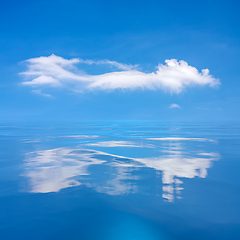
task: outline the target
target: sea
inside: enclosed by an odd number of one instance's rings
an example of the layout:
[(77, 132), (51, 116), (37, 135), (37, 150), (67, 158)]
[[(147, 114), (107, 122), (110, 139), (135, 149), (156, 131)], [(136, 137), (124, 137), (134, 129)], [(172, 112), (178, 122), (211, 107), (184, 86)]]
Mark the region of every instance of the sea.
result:
[(27, 122), (6, 122), (0, 124), (0, 240), (6, 240), (196, 240), (240, 240), (240, 122), (234, 122), (125, 121), (70, 121), (68, 122)]

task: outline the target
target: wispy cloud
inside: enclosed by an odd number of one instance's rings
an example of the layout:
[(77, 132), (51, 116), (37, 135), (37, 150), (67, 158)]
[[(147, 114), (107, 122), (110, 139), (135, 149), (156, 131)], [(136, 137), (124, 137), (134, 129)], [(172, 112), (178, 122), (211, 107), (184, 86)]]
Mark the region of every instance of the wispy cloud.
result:
[(52, 95), (44, 93), (39, 89), (35, 89), (31, 91), (34, 93), (45, 97), (50, 97), (51, 99)]
[(171, 108), (182, 108), (177, 104), (172, 104), (168, 107)]
[(127, 71), (135, 69), (137, 69), (138, 65), (125, 64), (116, 62), (116, 61), (105, 60), (95, 61), (91, 60), (87, 60), (79, 59), (79, 63), (84, 63), (90, 65), (96, 64), (97, 65), (110, 65), (116, 67), (120, 70), (123, 70)]
[[(154, 90), (159, 89), (174, 93), (179, 93), (187, 87), (194, 86), (203, 86), (208, 85), (212, 87), (216, 87), (220, 84), (219, 80), (210, 75), (208, 69), (204, 69), (200, 72), (194, 67), (188, 65), (188, 63), (183, 60), (179, 61), (175, 59), (165, 60), (165, 65), (159, 64), (156, 72), (147, 73), (136, 70), (136, 66), (129, 65), (107, 60), (97, 61), (77, 59), (65, 59), (53, 54), (47, 57), (42, 57), (34, 58), (24, 61), (27, 63), (28, 71), (20, 73), (31, 80), (22, 81), (22, 85), (28, 85), (37, 88), (45, 86), (52, 87), (60, 87), (70, 89), (74, 87), (74, 91), (90, 90), (99, 89), (104, 90), (127, 89), (147, 89)], [(105, 64), (117, 67), (121, 71), (110, 72), (98, 75), (90, 75), (77, 68), (75, 65), (80, 63), (91, 64)]]

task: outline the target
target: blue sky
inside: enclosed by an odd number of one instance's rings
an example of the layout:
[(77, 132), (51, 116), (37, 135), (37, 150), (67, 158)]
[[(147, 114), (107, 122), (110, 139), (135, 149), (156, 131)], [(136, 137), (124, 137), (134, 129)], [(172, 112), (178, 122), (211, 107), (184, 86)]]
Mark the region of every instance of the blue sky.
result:
[[(239, 1), (102, 1), (50, 0), (46, 1), (10, 0), (0, 2), (0, 74), (0, 113), (2, 121), (13, 120), (61, 120), (132, 119), (165, 120), (240, 120), (240, 77), (239, 73), (240, 51), (240, 26)], [(164, 62), (168, 59), (177, 59), (176, 67), (170, 67)], [(209, 69), (210, 73), (204, 77), (201, 69)], [(78, 59), (72, 64), (65, 64), (69, 59)], [(62, 70), (66, 70), (69, 75), (61, 76)], [(30, 84), (39, 76), (41, 81)], [(50, 85), (46, 79), (56, 82)], [(55, 62), (64, 61), (64, 66)], [(52, 61), (54, 55), (58, 60)], [(171, 76), (173, 83), (169, 84)]]

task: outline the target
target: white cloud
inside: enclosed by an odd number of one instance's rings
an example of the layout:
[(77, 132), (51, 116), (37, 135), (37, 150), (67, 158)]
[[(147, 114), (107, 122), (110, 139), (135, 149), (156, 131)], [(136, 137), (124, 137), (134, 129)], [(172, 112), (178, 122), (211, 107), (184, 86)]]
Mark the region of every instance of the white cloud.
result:
[(109, 65), (117, 67), (120, 70), (129, 70), (136, 69), (138, 65), (131, 65), (119, 63), (115, 61), (105, 60), (98, 61), (88, 60), (79, 59), (80, 64), (81, 63), (84, 63), (90, 65), (94, 64), (99, 65)]
[(25, 85), (49, 85), (54, 87), (61, 86), (61, 83), (59, 81), (52, 77), (50, 76), (42, 75), (38, 77), (33, 79), (32, 81), (26, 81), (22, 83)]
[(171, 108), (182, 108), (177, 104), (172, 104), (168, 107)]
[[(27, 77), (31, 77), (31, 80), (23, 81), (22, 84), (40, 88), (41, 86), (58, 87), (69, 88), (74, 85), (74, 91), (80, 91), (88, 89), (92, 90), (95, 89), (107, 90), (122, 89), (147, 89), (154, 90), (159, 89), (175, 93), (180, 93), (185, 88), (191, 86), (203, 86), (207, 85), (214, 87), (219, 85), (220, 81), (209, 74), (209, 69), (204, 69), (200, 72), (194, 67), (188, 65), (188, 63), (182, 60), (178, 61), (175, 59), (165, 60), (165, 65), (159, 64), (156, 72), (147, 73), (136, 70), (136, 66), (129, 65), (107, 60), (97, 61), (77, 59), (66, 59), (52, 54), (51, 56), (34, 58), (25, 61), (28, 65), (28, 71), (20, 73)], [(91, 75), (87, 74), (74, 66), (78, 63), (95, 64), (106, 64), (114, 66), (121, 70), (98, 75)]]
[(50, 97), (51, 99), (52, 95), (44, 93), (39, 89), (35, 89), (31, 91), (34, 93), (45, 97)]

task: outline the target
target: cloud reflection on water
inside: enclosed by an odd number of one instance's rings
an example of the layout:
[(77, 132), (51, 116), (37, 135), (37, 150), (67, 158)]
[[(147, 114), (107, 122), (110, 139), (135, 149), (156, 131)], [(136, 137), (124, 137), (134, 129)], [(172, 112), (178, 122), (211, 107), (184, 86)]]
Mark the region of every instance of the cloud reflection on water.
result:
[[(131, 141), (113, 141), (95, 142), (78, 146), (74, 148), (63, 147), (33, 152), (29, 153), (26, 159), (26, 170), (25, 175), (29, 178), (31, 186), (31, 192), (38, 193), (57, 192), (64, 188), (77, 186), (83, 184), (94, 189), (99, 192), (105, 193), (111, 195), (118, 195), (138, 192), (140, 186), (139, 179), (143, 180), (143, 172), (147, 169), (153, 169), (158, 173), (162, 173), (162, 197), (171, 203), (175, 198), (181, 198), (181, 192), (183, 189), (183, 182), (184, 178), (192, 178), (197, 177), (202, 178), (206, 178), (207, 174), (207, 169), (211, 167), (212, 162), (219, 159), (219, 153), (207, 152), (198, 148), (203, 147), (195, 144), (195, 148), (188, 149), (187, 145), (182, 141), (201, 142), (207, 144), (211, 144), (216, 141), (210, 139), (196, 138), (148, 138), (146, 144), (141, 144)], [(112, 154), (105, 151), (98, 151), (94, 149), (88, 149), (85, 147), (100, 147), (108, 149), (114, 147), (130, 147), (134, 148), (139, 147), (149, 149), (153, 148), (158, 151), (159, 156), (141, 158), (135, 157), (130, 157)], [(93, 168), (93, 165), (103, 166), (100, 168)]]
[(64, 148), (56, 148), (54, 149), (46, 150), (29, 153), (26, 166), (26, 176), (30, 178), (31, 188), (32, 186), (31, 192), (40, 193), (57, 192), (61, 189), (69, 187), (77, 186), (81, 184), (80, 182), (74, 179), (74, 177), (79, 176), (88, 175), (87, 169), (90, 165), (95, 164), (102, 164), (104, 161), (93, 157), (93, 154), (90, 152), (77, 152), (78, 149)]
[(90, 146), (105, 147), (139, 147), (137, 148), (141, 147), (152, 148), (155, 146), (153, 145), (148, 144), (144, 145), (137, 144), (131, 141), (100, 141), (102, 142), (97, 142), (85, 144), (86, 146)]

